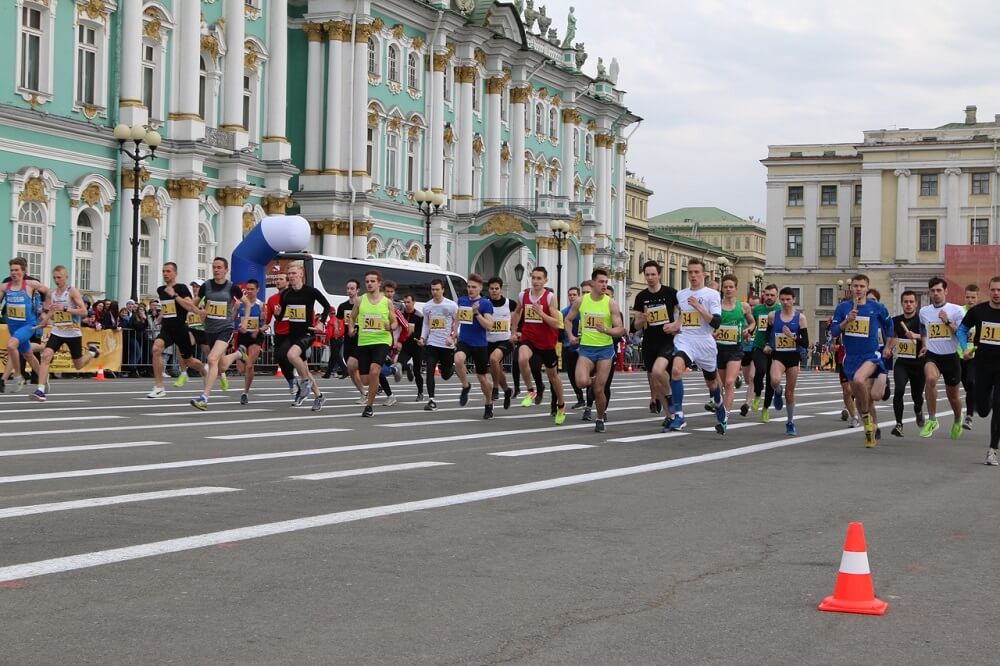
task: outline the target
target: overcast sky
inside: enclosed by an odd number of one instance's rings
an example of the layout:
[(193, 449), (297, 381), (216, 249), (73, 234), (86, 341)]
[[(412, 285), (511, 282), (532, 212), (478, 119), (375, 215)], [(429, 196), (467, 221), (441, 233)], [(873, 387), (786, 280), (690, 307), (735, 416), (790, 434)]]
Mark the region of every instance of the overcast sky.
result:
[(717, 206), (737, 215), (764, 218), (766, 170), (759, 163), (770, 144), (862, 141), (863, 130), (900, 127), (926, 128), (963, 120), (966, 104), (977, 104), (979, 121), (990, 120), (1000, 111), (1000, 10), (994, 0), (956, 0), (952, 2), (878, 0), (785, 0), (543, 0), (560, 38), (565, 36), (568, 7), (575, 5), (578, 41), (584, 41), (590, 56), (583, 70), (594, 76), (598, 55), (608, 64), (616, 56), (622, 68), (617, 87), (627, 91), (626, 104), (645, 120), (632, 138), (627, 167), (643, 176), (655, 194), (650, 205), (650, 216), (685, 206)]

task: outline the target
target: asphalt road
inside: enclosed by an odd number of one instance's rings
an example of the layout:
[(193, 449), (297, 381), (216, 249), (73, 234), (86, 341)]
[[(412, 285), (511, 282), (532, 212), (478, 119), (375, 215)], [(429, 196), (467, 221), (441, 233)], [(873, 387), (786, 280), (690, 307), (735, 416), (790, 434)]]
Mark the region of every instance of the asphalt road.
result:
[[(513, 408), (484, 423), (478, 386), (468, 407), (458, 407), (455, 379), (439, 388), (439, 411), (426, 414), (409, 383), (394, 385), (401, 402), (365, 420), (347, 382), (324, 381), (329, 401), (320, 413), (293, 407), (280, 379), (260, 379), (249, 406), (238, 405), (239, 390), (216, 394), (204, 414), (187, 405), (199, 391), (196, 380), (158, 400), (146, 400), (147, 381), (58, 380), (47, 404), (30, 403), (24, 395), (0, 395), (0, 600), (4, 664), (102, 663), (379, 664), (996, 663), (995, 628), (1000, 602), (995, 563), (1000, 468), (984, 466), (987, 425), (980, 421), (958, 441), (948, 440), (949, 416), (932, 439), (919, 439), (911, 419), (904, 439), (889, 438), (891, 407), (880, 410), (885, 438), (871, 451), (839, 418), (839, 388), (832, 374), (804, 373), (797, 402), (798, 437), (786, 437), (780, 414), (768, 425), (735, 414), (725, 437), (714, 433), (700, 374), (688, 375), (686, 431), (660, 436), (659, 417), (649, 414), (643, 374), (616, 377), (607, 433), (598, 435), (576, 415), (555, 427), (546, 407)], [(884, 618), (821, 612), (815, 606), (834, 589), (847, 524), (864, 522), (876, 593), (891, 605)]]

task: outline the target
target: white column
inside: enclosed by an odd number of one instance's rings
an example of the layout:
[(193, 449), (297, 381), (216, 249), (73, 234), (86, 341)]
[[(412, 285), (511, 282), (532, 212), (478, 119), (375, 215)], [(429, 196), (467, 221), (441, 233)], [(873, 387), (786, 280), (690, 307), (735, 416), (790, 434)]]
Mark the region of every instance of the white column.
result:
[(594, 248), (593, 244), (584, 244), (581, 246), (582, 272), (584, 279), (590, 279), (594, 265)]
[(947, 178), (946, 222), (939, 224), (938, 237), (938, 247), (939, 261), (944, 261), (945, 245), (953, 238), (957, 241), (961, 236), (961, 221), (960, 217), (961, 201), (961, 191), (960, 184), (961, 168), (947, 168), (944, 172)]
[(200, 32), (200, 0), (179, 0), (176, 8), (178, 51), (178, 89), (172, 97), (172, 109), (168, 117), (169, 123), (168, 130), (171, 140), (197, 140), (205, 137), (205, 120), (199, 116), (199, 76), (201, 45)]
[[(444, 129), (444, 78), (448, 63), (448, 59), (442, 53), (436, 53), (434, 57), (434, 61), (432, 70), (433, 88), (433, 97), (432, 101), (433, 113), (433, 120), (430, 129), (430, 147), (428, 155), (430, 170), (430, 188), (436, 192), (444, 192), (444, 143), (443, 139)], [(418, 183), (418, 187), (426, 187), (427, 183)]]
[(243, 207), (241, 203), (240, 205), (227, 205), (223, 207), (220, 221), (218, 255), (227, 258), (231, 258), (233, 251), (242, 239), (242, 223)]
[(865, 172), (862, 177), (862, 234), (861, 263), (879, 265), (882, 261), (882, 228), (884, 221), (882, 217), (882, 170), (875, 170), (870, 172)]
[[(431, 222), (431, 263), (447, 269), (448, 263), (448, 242), (449, 236), (447, 228), (447, 220), (440, 216), (434, 216)], [(456, 269), (460, 272), (465, 271), (467, 267), (456, 265)]]
[(895, 232), (895, 258), (897, 262), (906, 260), (908, 256), (908, 251), (911, 240), (909, 230), (911, 226), (909, 219), (910, 187), (910, 170), (904, 169), (896, 169), (893, 174), (897, 177), (897, 186)]
[(486, 199), (493, 202), (498, 202), (501, 197), (501, 107), (502, 93), (507, 81), (502, 77), (494, 77), (487, 80), (487, 91), (486, 100), (487, 104), (486, 161), (486, 174), (487, 180)]
[(511, 144), (512, 160), (510, 172), (511, 184), (511, 199), (523, 199), (527, 198), (524, 185), (525, 122), (526, 102), (530, 89), (526, 86), (519, 86), (511, 89), (511, 98), (512, 106), (510, 119), (512, 140)]
[(194, 192), (189, 181), (181, 181), (185, 184), (181, 186), (179, 198), (176, 202), (177, 212), (175, 228), (172, 230), (176, 238), (176, 252), (174, 260), (177, 265), (179, 281), (187, 283), (194, 279), (197, 274), (199, 203), (197, 196), (192, 196)]
[(457, 102), (458, 110), (456, 117), (457, 145), (456, 168), (458, 172), (456, 180), (456, 192), (452, 198), (457, 201), (466, 200), (471, 200), (473, 195), (472, 188), (473, 123), (472, 86), (475, 77), (476, 69), (472, 66), (457, 66), (455, 70), (455, 91), (458, 98)]
[[(122, 201), (119, 207), (120, 215), (119, 252), (119, 268), (118, 293), (126, 298), (130, 296), (132, 260), (132, 249), (131, 240), (133, 236), (133, 208), (131, 202), (133, 191), (131, 187), (127, 188), (122, 187)], [(155, 280), (154, 276), (158, 274), (160, 266), (155, 264), (151, 269), (151, 281)]]
[(780, 182), (767, 182), (766, 233), (765, 241), (766, 253), (766, 267), (770, 269), (780, 269), (784, 267), (786, 262), (785, 251), (786, 234), (785, 223), (785, 214), (787, 191), (787, 184)]
[(324, 75), (322, 59), (323, 40), (323, 30), (321, 24), (307, 23), (302, 27), (306, 31), (308, 42), (306, 104), (306, 123), (304, 168), (302, 175), (318, 175), (321, 169), (322, 128), (320, 124), (322, 108)]
[(268, 78), (266, 132), (263, 141), (263, 159), (267, 161), (289, 160), (291, 156), (290, 145), (286, 138), (287, 72), (288, 65), (287, 50), (287, 2), (276, 1), (269, 3), (267, 10), (269, 23), (268, 33), (270, 56), (267, 72)]
[[(353, 115), (352, 132), (350, 139), (352, 157), (344, 162), (350, 171), (356, 191), (362, 193), (370, 189), (371, 175), (367, 173), (367, 161), (366, 154), (367, 138), (366, 134), (368, 101), (367, 59), (368, 47), (368, 39), (373, 29), (371, 24), (356, 25), (355, 36), (352, 79), (353, 83), (353, 107), (348, 111)], [(405, 150), (405, 146), (401, 144), (400, 151)]]
[[(325, 133), (324, 174), (329, 174), (347, 176), (345, 160), (342, 156), (347, 155), (341, 145), (343, 130), (342, 131), (344, 78), (343, 55), (343, 24), (329, 23), (327, 29), (329, 38), (327, 76)], [(367, 124), (361, 127), (354, 130), (364, 134)], [(347, 39), (351, 38), (348, 27)]]
[(618, 194), (617, 201), (617, 209), (615, 213), (616, 225), (616, 236), (620, 249), (624, 249), (625, 229), (625, 190), (626, 186), (625, 171), (625, 154), (628, 146), (623, 142), (615, 143), (615, 148), (612, 154), (615, 161), (616, 175), (616, 186)]
[(816, 268), (818, 261), (818, 222), (817, 217), (819, 185), (815, 183), (806, 183), (804, 189), (804, 209), (805, 219), (803, 233), (803, 268)]
[(226, 23), (225, 28), (227, 52), (225, 56), (224, 71), (224, 91), (223, 122), (220, 129), (233, 134), (235, 149), (240, 150), (247, 147), (249, 138), (248, 132), (243, 126), (243, 78), (245, 70), (244, 56), (245, 52), (245, 35), (244, 0), (225, 0), (225, 13)]
[(594, 138), (595, 150), (595, 167), (597, 183), (597, 189), (595, 196), (597, 217), (601, 227), (601, 233), (613, 238), (613, 229), (611, 217), (611, 184), (612, 178), (611, 169), (610, 146), (612, 142), (611, 136), (606, 134), (596, 134)]
[(148, 110), (143, 106), (141, 82), (141, 62), (143, 29), (142, 16), (142, 4), (140, 0), (126, 0), (122, 6), (122, 21), (120, 30), (121, 40), (121, 59), (119, 65), (120, 77), (119, 122), (132, 126), (137, 124), (145, 125), (148, 120)]
[(562, 153), (561, 157), (562, 165), (561, 181), (559, 191), (560, 196), (564, 197), (571, 201), (573, 200), (574, 175), (576, 171), (573, 154), (573, 134), (576, 130), (575, 121), (580, 117), (576, 109), (564, 109), (561, 113), (561, 125), (560, 140), (562, 144)]
[(853, 203), (853, 182), (848, 181), (839, 183), (838, 199), (838, 219), (836, 258), (836, 267), (845, 269), (849, 268), (852, 254), (851, 235), (851, 222)]

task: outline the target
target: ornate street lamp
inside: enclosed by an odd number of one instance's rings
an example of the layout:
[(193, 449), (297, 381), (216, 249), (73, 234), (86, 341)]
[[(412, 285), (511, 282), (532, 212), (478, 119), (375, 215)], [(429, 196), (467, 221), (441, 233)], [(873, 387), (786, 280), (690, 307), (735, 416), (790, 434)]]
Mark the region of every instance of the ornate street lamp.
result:
[(764, 274), (762, 270), (756, 269), (753, 274), (754, 276), (754, 285), (755, 293), (759, 299), (760, 298), (763, 284)]
[(718, 261), (719, 272), (720, 292), (721, 290), (721, 281), (724, 276), (728, 273), (730, 262), (727, 257), (721, 256)]
[(560, 303), (562, 302), (562, 250), (564, 241), (570, 233), (570, 224), (564, 221), (552, 221), (550, 225), (552, 236), (555, 240), (557, 245), (557, 297)]
[(425, 221), (425, 262), (430, 264), (431, 244), (430, 236), (431, 232), (431, 217), (440, 213), (441, 209), (445, 204), (447, 200), (446, 196), (442, 193), (428, 189), (424, 190), (419, 190), (414, 193), (414, 201), (416, 202), (418, 209), (424, 217)]
[[(133, 196), (132, 200), (133, 216), (131, 246), (132, 250), (131, 255), (132, 262), (131, 271), (131, 287), (130, 296), (132, 300), (138, 301), (138, 259), (140, 240), (139, 241), (140, 185), (142, 162), (155, 159), (155, 151), (162, 141), (159, 133), (141, 125), (129, 126), (125, 124), (119, 124), (114, 129), (114, 137), (119, 141), (119, 151), (133, 161)], [(133, 150), (129, 150), (124, 146), (130, 140), (134, 145)], [(148, 152), (143, 153), (142, 148), (144, 144), (148, 148)]]

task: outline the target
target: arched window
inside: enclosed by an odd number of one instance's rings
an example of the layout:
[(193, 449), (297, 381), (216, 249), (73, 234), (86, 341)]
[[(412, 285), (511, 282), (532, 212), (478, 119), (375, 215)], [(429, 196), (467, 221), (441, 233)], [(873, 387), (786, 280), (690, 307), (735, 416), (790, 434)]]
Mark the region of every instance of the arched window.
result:
[(202, 119), (206, 119), (207, 101), (207, 64), (203, 55), (200, 59), (199, 72), (199, 85), (198, 89), (199, 93), (198, 110), (199, 115)]
[(387, 188), (398, 188), (399, 183), (398, 179), (399, 167), (399, 133), (391, 131), (386, 134), (386, 173), (385, 184)]
[(379, 76), (380, 72), (378, 54), (378, 43), (374, 37), (368, 37), (368, 74), (375, 76)]
[(75, 245), (74, 270), (74, 276), (75, 286), (82, 291), (92, 291), (94, 287), (93, 279), (94, 249), (94, 228), (90, 211), (81, 211), (77, 221), (77, 232)]
[(210, 275), (211, 251), (211, 233), (207, 225), (203, 223), (199, 225), (198, 239), (197, 274), (198, 279), (207, 279)]
[(579, 131), (575, 128), (570, 128), (573, 136), (573, 155), (575, 159), (578, 159), (580, 155), (579, 146)]
[(480, 78), (477, 73), (474, 77), (472, 84), (472, 104), (474, 112), (479, 112), (481, 108)]
[(419, 90), (419, 63), (417, 54), (411, 51), (408, 55), (407, 75), (408, 77), (408, 87), (412, 90)]
[(27, 261), (28, 267), (27, 274), (33, 277), (44, 279), (43, 270), (43, 260), (45, 252), (45, 236), (46, 210), (43, 204), (31, 201), (23, 203), (18, 210), (17, 237), (17, 247), (14, 254), (23, 258)]
[(593, 162), (593, 135), (587, 133), (585, 141), (585, 161), (589, 162)]
[(555, 108), (551, 108), (549, 114), (549, 135), (552, 140), (558, 140), (559, 121), (558, 110)]
[(536, 133), (544, 136), (545, 132), (544, 123), (544, 110), (542, 105), (539, 101), (535, 108), (535, 131)]
[(449, 65), (447, 70), (444, 74), (443, 81), (443, 95), (446, 102), (452, 102), (452, 90), (454, 74), (451, 64)]
[(141, 295), (147, 295), (151, 294), (150, 275), (150, 269), (152, 261), (151, 252), (151, 237), (149, 225), (144, 218), (140, 223), (139, 248), (139, 269), (138, 290)]
[(415, 138), (409, 138), (407, 142), (407, 191), (412, 192), (416, 191), (418, 160), (418, 140)]
[(387, 56), (388, 78), (390, 82), (400, 83), (399, 58), (400, 55), (398, 46), (394, 44), (389, 46)]

